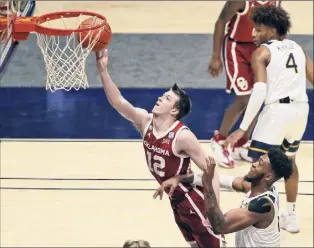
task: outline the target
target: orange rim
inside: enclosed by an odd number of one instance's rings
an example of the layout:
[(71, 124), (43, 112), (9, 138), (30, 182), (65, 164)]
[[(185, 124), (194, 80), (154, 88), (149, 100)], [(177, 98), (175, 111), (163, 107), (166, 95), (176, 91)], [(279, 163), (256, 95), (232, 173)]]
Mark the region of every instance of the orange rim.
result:
[[(79, 33), (98, 29), (104, 26), (107, 22), (107, 20), (103, 15), (96, 13), (85, 11), (61, 11), (59, 12), (50, 13), (37, 17), (36, 20), (36, 26), (35, 30), (37, 33), (49, 35), (66, 36), (70, 35), (74, 32)], [(53, 20), (60, 19), (61, 17), (66, 18), (77, 17), (83, 14), (88, 16), (95, 17), (95, 16), (103, 20), (104, 20), (104, 22), (98, 25), (91, 27), (87, 28), (67, 29), (51, 28), (42, 26), (40, 25), (48, 21)]]

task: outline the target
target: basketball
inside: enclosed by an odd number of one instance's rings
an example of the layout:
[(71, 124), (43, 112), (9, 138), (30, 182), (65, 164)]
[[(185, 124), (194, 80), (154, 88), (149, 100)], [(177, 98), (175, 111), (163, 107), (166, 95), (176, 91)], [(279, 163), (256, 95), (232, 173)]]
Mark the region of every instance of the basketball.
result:
[[(103, 30), (96, 29), (91, 31), (78, 32), (77, 35), (78, 41), (83, 43), (82, 44), (83, 49), (84, 48), (88, 47), (88, 46), (93, 39), (100, 33), (98, 41), (95, 44), (92, 50), (92, 51), (97, 52), (101, 51), (102, 50), (107, 47), (107, 46), (110, 42), (112, 38), (112, 34), (111, 29), (109, 24), (105, 20), (104, 28)], [(103, 20), (99, 18), (90, 17), (82, 22), (79, 26), (79, 29), (91, 28), (92, 27), (101, 24), (104, 20)], [(90, 36), (88, 37), (85, 36)]]

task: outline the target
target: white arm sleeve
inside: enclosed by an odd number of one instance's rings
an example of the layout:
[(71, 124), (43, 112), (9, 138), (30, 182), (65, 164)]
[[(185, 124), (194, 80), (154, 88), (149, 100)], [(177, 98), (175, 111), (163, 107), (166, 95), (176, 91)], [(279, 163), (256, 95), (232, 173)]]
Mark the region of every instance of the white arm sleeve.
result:
[[(232, 186), (233, 182), (236, 177), (235, 176), (231, 176), (222, 174), (219, 174), (219, 177), (220, 187), (229, 190), (234, 191), (233, 187)], [(194, 178), (192, 184), (199, 186), (203, 186), (202, 183), (202, 178), (203, 174), (195, 174), (194, 172)]]
[(194, 176), (192, 184), (199, 186), (203, 186), (202, 183), (202, 178), (203, 174), (195, 174), (194, 172)]
[(254, 85), (253, 91), (250, 97), (249, 101), (244, 117), (240, 126), (242, 130), (246, 131), (259, 111), (266, 97), (267, 90), (267, 86), (266, 83), (260, 82), (256, 82)]
[(235, 191), (234, 190), (232, 186), (233, 182), (236, 177), (235, 176), (231, 176), (222, 174), (219, 174), (219, 177), (220, 187), (231, 191)]

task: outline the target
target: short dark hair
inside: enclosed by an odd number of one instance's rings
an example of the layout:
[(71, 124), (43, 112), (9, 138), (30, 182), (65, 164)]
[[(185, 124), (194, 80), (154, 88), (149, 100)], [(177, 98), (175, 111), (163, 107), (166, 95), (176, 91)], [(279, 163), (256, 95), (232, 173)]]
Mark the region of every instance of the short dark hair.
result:
[(186, 92), (178, 87), (179, 86), (175, 83), (172, 87), (171, 90), (179, 97), (179, 101), (177, 102), (175, 106), (179, 111), (179, 112), (176, 117), (177, 120), (180, 120), (191, 112), (192, 104), (190, 99)]
[(271, 148), (268, 152), (268, 156), (270, 161), (271, 167), (275, 174), (278, 180), (282, 178), (284, 178), (286, 180), (290, 178), (293, 172), (293, 166), (291, 161), (282, 149), (278, 148)]
[(289, 32), (292, 25), (290, 18), (290, 16), (287, 11), (280, 7), (273, 6), (273, 5), (269, 6), (265, 6), (261, 5), (262, 6), (257, 6), (253, 8), (250, 17), (255, 24), (258, 25), (262, 25), (262, 24), (268, 27), (274, 28), (277, 30), (277, 34), (280, 36), (285, 36)]

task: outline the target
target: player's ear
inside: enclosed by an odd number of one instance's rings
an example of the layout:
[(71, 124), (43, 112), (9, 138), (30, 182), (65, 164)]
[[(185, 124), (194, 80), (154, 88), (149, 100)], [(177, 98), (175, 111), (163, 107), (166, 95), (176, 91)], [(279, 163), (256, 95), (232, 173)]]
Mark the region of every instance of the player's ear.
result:
[(171, 111), (171, 115), (176, 117), (178, 115), (179, 111), (179, 109), (175, 107), (173, 107)]
[(269, 173), (265, 175), (264, 179), (268, 182), (272, 182), (273, 178), (273, 177), (272, 173)]

